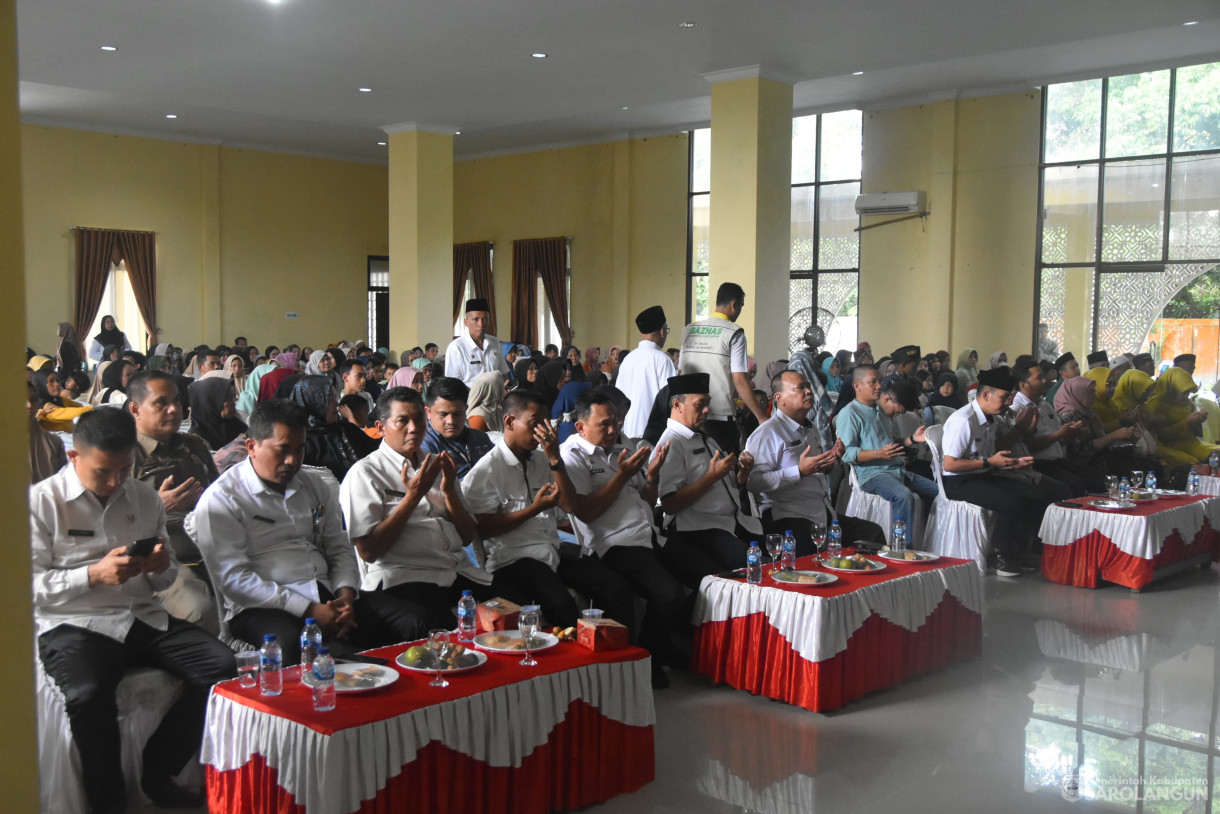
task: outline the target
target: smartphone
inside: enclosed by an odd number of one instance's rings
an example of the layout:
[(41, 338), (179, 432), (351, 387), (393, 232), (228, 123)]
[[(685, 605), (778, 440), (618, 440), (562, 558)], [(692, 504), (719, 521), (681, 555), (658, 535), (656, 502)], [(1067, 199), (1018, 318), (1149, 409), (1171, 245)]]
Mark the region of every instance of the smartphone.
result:
[(134, 557), (146, 557), (152, 554), (154, 549), (161, 539), (157, 536), (153, 536), (134, 541), (128, 547), (127, 552), (127, 556)]

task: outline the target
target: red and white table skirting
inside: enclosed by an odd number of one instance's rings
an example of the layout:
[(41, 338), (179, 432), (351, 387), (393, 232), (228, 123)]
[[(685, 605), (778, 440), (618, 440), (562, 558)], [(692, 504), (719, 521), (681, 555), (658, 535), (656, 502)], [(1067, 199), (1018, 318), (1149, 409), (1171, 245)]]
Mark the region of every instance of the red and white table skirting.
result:
[[(696, 635), (692, 668), (718, 682), (817, 711), (834, 709), (866, 694), (981, 654), (983, 597), (981, 577), (973, 562), (943, 557), (928, 566), (887, 561), (886, 570), (873, 574), (836, 573), (840, 580), (823, 588), (773, 583), (768, 568), (762, 585), (750, 585), (743, 580), (709, 576), (703, 580), (695, 611)], [(814, 568), (812, 557), (798, 561), (797, 568)]]

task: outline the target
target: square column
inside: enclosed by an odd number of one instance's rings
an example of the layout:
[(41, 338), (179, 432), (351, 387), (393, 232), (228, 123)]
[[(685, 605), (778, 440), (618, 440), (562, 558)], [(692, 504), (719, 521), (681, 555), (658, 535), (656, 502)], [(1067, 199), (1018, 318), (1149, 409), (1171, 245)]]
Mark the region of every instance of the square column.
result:
[(434, 341), (443, 348), (452, 337), (453, 197), (453, 128), (410, 124), (383, 127), (388, 135), (389, 167), (388, 171), (390, 338), (391, 349), (399, 351)]
[(737, 282), (746, 292), (745, 307), (737, 322), (745, 329), (750, 351), (762, 369), (770, 361), (788, 357), (788, 340), (791, 212), (791, 176), (793, 84), (762, 76), (758, 66), (706, 76), (713, 83), (710, 206), (710, 287), (713, 312), (716, 288), (724, 282)]

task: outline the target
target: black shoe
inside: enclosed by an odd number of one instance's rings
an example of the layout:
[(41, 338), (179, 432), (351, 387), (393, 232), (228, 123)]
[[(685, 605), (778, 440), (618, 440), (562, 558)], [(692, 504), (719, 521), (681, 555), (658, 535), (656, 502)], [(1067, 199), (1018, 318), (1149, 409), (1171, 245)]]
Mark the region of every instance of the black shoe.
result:
[(203, 793), (190, 791), (181, 787), (168, 776), (145, 774), (140, 786), (156, 806), (163, 808), (198, 808), (203, 806), (205, 802), (205, 797)]
[(997, 575), (1003, 577), (1017, 577), (1024, 573), (1023, 569), (1019, 566), (1013, 565), (1003, 558), (998, 558), (995, 567)]
[(670, 687), (670, 681), (662, 666), (654, 661), (652, 665), (651, 678), (652, 689), (664, 689)]

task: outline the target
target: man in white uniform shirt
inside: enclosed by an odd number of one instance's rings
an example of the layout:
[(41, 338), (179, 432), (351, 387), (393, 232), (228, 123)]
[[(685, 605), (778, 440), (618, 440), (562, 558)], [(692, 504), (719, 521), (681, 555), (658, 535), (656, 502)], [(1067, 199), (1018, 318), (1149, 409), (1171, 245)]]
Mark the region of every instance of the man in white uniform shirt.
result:
[(467, 333), (452, 340), (444, 355), (446, 377), (458, 378), (468, 386), (481, 374), (497, 370), (507, 378), (510, 370), (503, 357), (500, 341), (496, 337), (485, 332), (490, 318), (490, 305), (484, 297), (466, 300), (464, 324)]
[(753, 463), (752, 454), (725, 454), (717, 442), (703, 431), (708, 414), (709, 394), (708, 373), (678, 375), (669, 380), (670, 415), (654, 456), (668, 445), (668, 453), (661, 467), (658, 486), (661, 504), (665, 513), (667, 536), (697, 549), (719, 564), (718, 570), (744, 567), (749, 541), (761, 541), (762, 527), (759, 519), (742, 511), (739, 488), (747, 482)]
[(286, 400), (270, 400), (259, 404), (249, 417), (246, 446), (250, 457), (227, 471), (203, 493), (194, 514), (199, 545), (215, 587), (225, 599), (225, 621), (231, 634), (250, 643), (261, 643), (265, 634), (274, 634), (283, 650), (285, 664), (297, 664), (300, 658), (299, 635), (306, 618), (316, 619), (325, 641), (338, 656), (417, 637), (420, 621), (400, 601), (376, 591), (359, 596), (360, 576), (354, 552), (329, 488), (318, 474), (302, 469), (308, 416), (304, 408)]
[[(166, 807), (202, 806), (203, 795), (186, 791), (170, 779), (183, 769), (200, 745), (210, 685), (236, 674), (233, 652), (197, 626), (169, 616), (154, 595), (173, 584), (178, 567), (167, 544), (166, 514), (158, 493), (150, 486), (130, 478), (137, 441), (136, 423), (125, 410), (95, 410), (77, 420), (69, 465), (30, 489), (34, 608), (39, 653), (47, 673), (61, 689), (73, 738), (78, 750), (85, 794), (92, 812), (122, 812), (126, 805), (115, 697), (116, 688), (129, 667), (148, 666), (166, 670), (184, 681), (182, 692), (144, 747), (142, 787), (156, 804)], [(128, 553), (137, 540), (148, 549), (142, 554)]]
[(1033, 469), (1045, 477), (1062, 483), (1073, 497), (1085, 496), (1089, 491), (1104, 491), (1104, 474), (1100, 471), (1068, 459), (1065, 440), (1074, 434), (1087, 431), (1080, 421), (1064, 423), (1055, 409), (1044, 397), (1048, 386), (1043, 380), (1041, 367), (1032, 355), (1023, 355), (1016, 358), (1012, 372), (1017, 380), (1017, 391), (1013, 399), (1011, 409), (1016, 414), (1027, 408), (1035, 410), (1037, 417), (1033, 433), (1023, 434), (1014, 450), (1034, 458)]
[(422, 397), (413, 388), (397, 387), (385, 391), (379, 398), (377, 427), (385, 434), (377, 450), (354, 466), (344, 478), (339, 496), (350, 538), (364, 564), (363, 591), (381, 590), (409, 605), (422, 623), (419, 638), (430, 629), (451, 627), (454, 623), (454, 610), (464, 590), (470, 590), (478, 602), (490, 598), (490, 576), (471, 562), (462, 547), (473, 539), (477, 524), (463, 503), (455, 464), (448, 454), (422, 454), (421, 445), (427, 425)]
[(1019, 576), (1025, 568), (1023, 563), (1040, 528), (1043, 512), (1053, 499), (1019, 471), (1032, 466), (1033, 457), (1012, 455), (1008, 450), (1018, 432), (1032, 421), (1032, 411), (1023, 412), (1013, 431), (998, 418), (1016, 381), (1005, 368), (980, 371), (976, 399), (955, 411), (945, 422), (942, 443), (944, 475), (943, 485), (947, 498), (973, 503), (998, 514), (991, 541), (997, 552), (996, 574), (1007, 577)]
[(579, 611), (567, 588), (571, 587), (597, 604), (608, 617), (629, 625), (634, 607), (630, 583), (593, 557), (561, 557), (554, 509), (558, 505), (571, 505), (572, 484), (566, 475), (555, 430), (545, 418), (545, 408), (536, 393), (512, 391), (504, 399), (504, 436), (477, 462), (463, 480), (464, 497), (477, 522), (486, 552), (486, 570), (493, 575), (492, 592), (519, 604), (538, 604), (547, 622), (563, 627), (575, 625)]
[(622, 433), (625, 437), (635, 439), (643, 436), (654, 400), (669, 378), (675, 375), (674, 365), (668, 354), (662, 349), (670, 331), (663, 309), (658, 305), (646, 309), (638, 314), (635, 321), (641, 337), (638, 347), (627, 354), (619, 369), (615, 386), (627, 396), (631, 403), (622, 428)]

